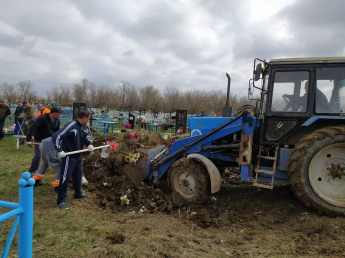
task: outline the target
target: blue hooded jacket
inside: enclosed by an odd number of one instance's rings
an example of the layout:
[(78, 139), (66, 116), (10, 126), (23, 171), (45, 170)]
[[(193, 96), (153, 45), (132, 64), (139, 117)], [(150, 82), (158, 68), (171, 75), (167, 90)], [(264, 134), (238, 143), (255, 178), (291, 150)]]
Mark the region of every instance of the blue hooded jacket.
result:
[[(68, 152), (82, 150), (83, 146), (84, 142), (87, 146), (93, 143), (88, 139), (88, 135), (87, 130), (85, 125), (80, 124), (78, 120), (75, 120), (68, 123), (61, 129), (56, 132), (52, 135), (52, 141), (58, 152), (65, 151), (63, 152)], [(82, 154), (75, 154), (71, 156), (79, 156)]]

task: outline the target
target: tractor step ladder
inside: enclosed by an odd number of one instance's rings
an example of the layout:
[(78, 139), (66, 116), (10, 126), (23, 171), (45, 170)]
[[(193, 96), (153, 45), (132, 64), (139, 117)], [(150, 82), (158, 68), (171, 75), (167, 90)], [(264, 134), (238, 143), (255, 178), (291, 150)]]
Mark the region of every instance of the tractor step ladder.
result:
[[(255, 169), (255, 178), (253, 184), (255, 186), (269, 189), (273, 189), (274, 183), (274, 177), (276, 169), (277, 159), (278, 150), (278, 146), (277, 145), (274, 152), (274, 156), (265, 156), (261, 155), (262, 150), (262, 146), (260, 146), (258, 158), (257, 166)], [(258, 177), (260, 173), (262, 173), (272, 175), (271, 183), (269, 184), (259, 183), (258, 181)], [(261, 159), (269, 160), (273, 161), (273, 165), (272, 170), (261, 169), (260, 167), (260, 163)]]

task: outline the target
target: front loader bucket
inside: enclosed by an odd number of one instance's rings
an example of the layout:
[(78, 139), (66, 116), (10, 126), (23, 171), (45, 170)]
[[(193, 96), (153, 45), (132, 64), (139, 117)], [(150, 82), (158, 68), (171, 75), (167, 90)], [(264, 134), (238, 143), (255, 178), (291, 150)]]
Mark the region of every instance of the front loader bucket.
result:
[(144, 158), (140, 158), (136, 163), (137, 164), (130, 164), (130, 163), (123, 166), (123, 172), (131, 181), (136, 182), (141, 182), (143, 181), (151, 175), (152, 171), (152, 169), (151, 160), (166, 147), (163, 144), (162, 146), (156, 147), (148, 150)]

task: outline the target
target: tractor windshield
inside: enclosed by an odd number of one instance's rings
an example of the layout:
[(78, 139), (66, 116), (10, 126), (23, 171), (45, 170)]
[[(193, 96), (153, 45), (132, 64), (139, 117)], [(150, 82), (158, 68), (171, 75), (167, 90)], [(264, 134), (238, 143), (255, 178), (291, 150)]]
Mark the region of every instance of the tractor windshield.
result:
[(271, 111), (276, 112), (306, 112), (307, 104), (307, 91), (309, 76), (309, 71), (279, 71), (274, 74), (274, 78), (273, 91), (272, 98)]

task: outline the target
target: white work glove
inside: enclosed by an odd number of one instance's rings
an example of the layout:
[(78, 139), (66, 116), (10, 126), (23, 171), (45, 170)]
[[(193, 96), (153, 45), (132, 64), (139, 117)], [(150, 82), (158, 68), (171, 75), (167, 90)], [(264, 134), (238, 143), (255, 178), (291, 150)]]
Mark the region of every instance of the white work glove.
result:
[(63, 158), (67, 156), (65, 152), (63, 151), (62, 151), (58, 153), (58, 157), (61, 158)]
[(94, 146), (92, 145), (88, 145), (88, 150), (91, 152), (95, 151), (94, 150)]

